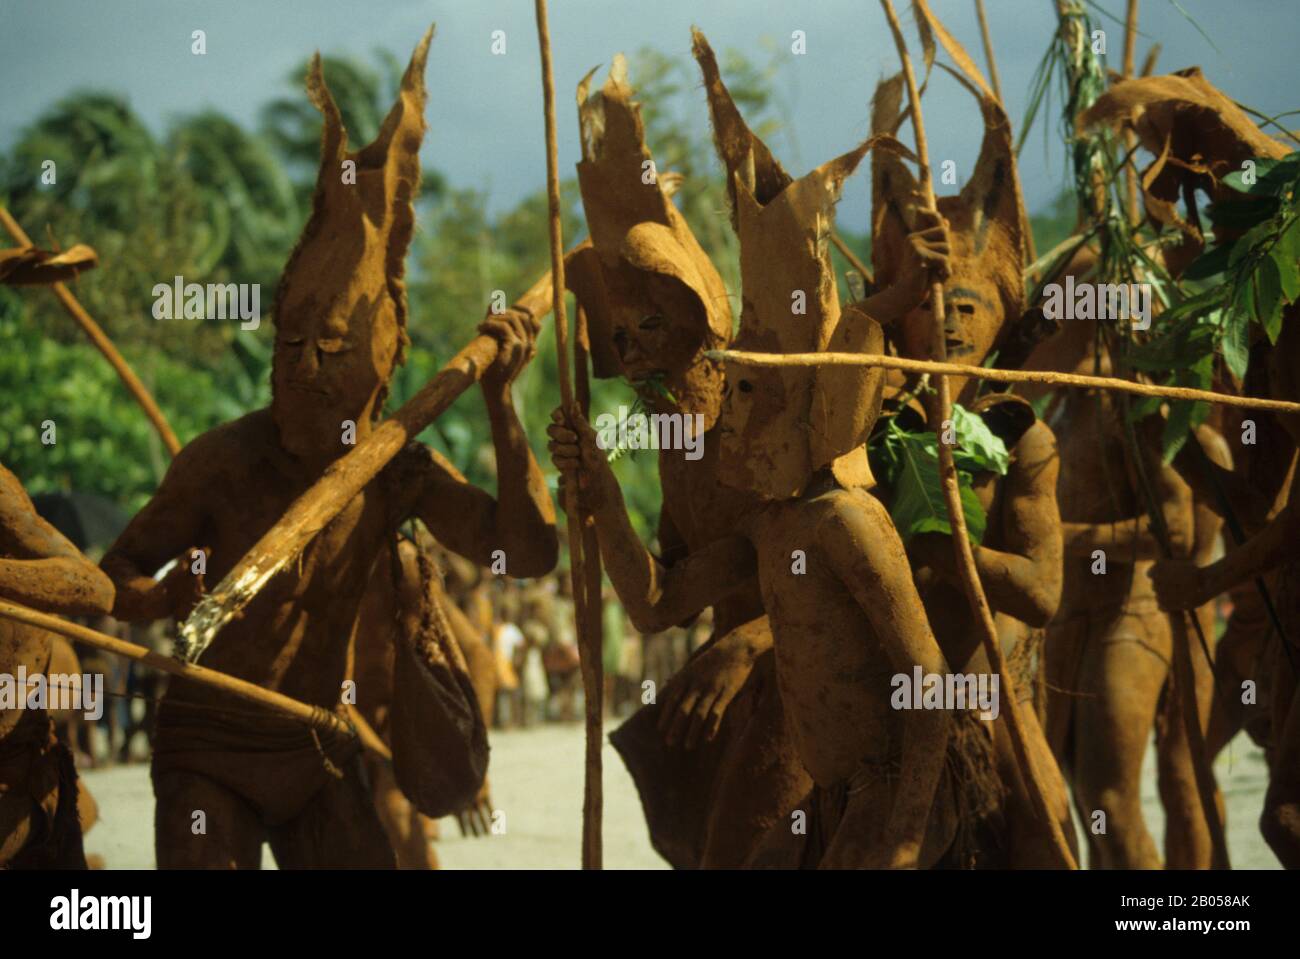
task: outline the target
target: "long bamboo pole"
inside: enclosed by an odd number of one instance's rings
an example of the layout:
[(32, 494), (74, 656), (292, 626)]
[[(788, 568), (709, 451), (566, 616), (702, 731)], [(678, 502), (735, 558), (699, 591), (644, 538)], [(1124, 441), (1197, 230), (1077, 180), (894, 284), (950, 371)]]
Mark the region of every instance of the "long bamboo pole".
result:
[(1242, 408), (1261, 409), (1284, 413), (1300, 413), (1300, 403), (1222, 393), (1185, 387), (1162, 386), (1111, 377), (1102, 377), (1053, 371), (1023, 370), (978, 367), (946, 362), (916, 360), (895, 356), (830, 352), (822, 353), (780, 354), (726, 349), (706, 351), (710, 359), (760, 367), (843, 366), (866, 366), (923, 374), (948, 375), (1011, 383), (1033, 383), (1078, 388), (1112, 390), (1137, 395), (1214, 403)]
[(174, 676), (219, 690), (245, 702), (262, 707), (315, 728), (359, 739), (362, 745), (384, 759), (391, 760), (391, 753), (378, 737), (368, 737), (352, 728), (335, 714), (319, 706), (313, 706), (222, 672), (192, 664), (184, 663), (141, 646), (19, 604), (0, 599), (0, 617), (59, 634), (77, 642), (132, 660)]
[[(50, 286), (56, 297), (114, 369), (124, 385), (141, 407), (159, 435), (170, 455), (174, 457), (182, 446), (152, 396), (102, 329), (87, 312), (64, 283), (58, 282)], [(32, 242), (23, 229), (4, 207), (0, 205), (0, 223), (17, 244), (31, 247)]]
[[(565, 486), (565, 504), (571, 576), (585, 702), (586, 751), (583, 817), (582, 862), (584, 869), (602, 868), (602, 844), (601, 825), (603, 800), (601, 753), (601, 649), (591, 649), (590, 614), (583, 561), (584, 529), (577, 502), (577, 489)], [(562, 404), (567, 412), (576, 410), (569, 364), (569, 334), (566, 311), (554, 87), (546, 0), (535, 0), (535, 11), (541, 58), (547, 164), (547, 186), (553, 283), (553, 306), (557, 345), (557, 356)]]
[[(952, 450), (948, 443), (938, 442), (939, 468), (959, 572), (965, 592), (982, 631), (983, 645), (992, 669), (999, 675), (1008, 727), (1016, 757), (1036, 811), (1047, 829), (1062, 864), (1073, 870), (1077, 865), (1062, 828), (1048, 803), (1043, 778), (1029, 753), (1015, 684), (1005, 667), (992, 614), (980, 582), (967, 532)], [(936, 208), (919, 93), (906, 44), (891, 0), (880, 0), (901, 60), (910, 103), (922, 191), (927, 209)], [(944, 332), (944, 290), (942, 282), (935, 282), (930, 293), (933, 320), (932, 349), (940, 362), (945, 361)], [(951, 398), (946, 375), (940, 374), (934, 380), (937, 391), (935, 430), (941, 432), (943, 423), (951, 418)]]

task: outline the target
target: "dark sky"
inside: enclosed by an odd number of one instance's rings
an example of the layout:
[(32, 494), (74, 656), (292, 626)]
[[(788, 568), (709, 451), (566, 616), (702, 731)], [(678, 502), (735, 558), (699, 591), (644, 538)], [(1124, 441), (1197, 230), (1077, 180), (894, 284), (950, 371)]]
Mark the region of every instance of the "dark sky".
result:
[[(545, 181), (537, 40), (531, 0), (188, 0), (0, 0), (0, 89), (6, 91), (0, 121), (0, 147), (11, 143), (22, 127), (66, 92), (87, 87), (120, 92), (156, 130), (169, 115), (213, 107), (251, 125), (265, 100), (284, 94), (286, 73), (315, 49), (368, 57), (375, 47), (388, 48), (404, 61), (429, 21), (439, 24), (428, 67), (430, 135), (426, 141), (426, 163), (444, 172), (451, 184), (487, 189), (495, 209), (505, 209)], [(876, 81), (898, 67), (879, 4), (860, 0), (551, 0), (562, 170), (571, 170), (578, 153), (573, 89), (584, 72), (618, 53), (649, 45), (667, 52), (689, 53), (689, 26), (699, 24), (717, 51), (733, 45), (762, 59), (762, 40), (789, 45), (792, 31), (805, 31), (808, 53), (791, 58), (774, 81), (789, 109), (790, 132), (770, 145), (795, 175), (855, 145), (868, 131), (867, 105)], [(1142, 0), (1139, 60), (1153, 40), (1162, 43), (1161, 73), (1197, 63), (1226, 93), (1270, 114), (1300, 108), (1299, 0), (1179, 0), (1214, 44), (1189, 23), (1172, 0)], [(1032, 76), (1051, 36), (1052, 0), (986, 0), (1003, 84), (1013, 121), (1022, 118)], [(954, 158), (963, 178), (975, 159), (981, 130), (969, 96), (946, 76), (935, 79), (925, 105), (933, 161)], [(1031, 210), (1043, 206), (1058, 192), (1065, 173), (1059, 145), (1047, 150), (1037, 127), (1022, 157), (1022, 174)], [(982, 64), (972, 0), (933, 0), (932, 7)], [(859, 174), (847, 186), (839, 218), (858, 230), (869, 221), (867, 178)], [(1097, 13), (1115, 66), (1122, 50), (1123, 27)], [(206, 30), (207, 56), (190, 54), (192, 30)], [(493, 30), (506, 31), (507, 55), (490, 53)], [(915, 25), (905, 0), (895, 0), (911, 42)], [(1102, 0), (1101, 7), (1122, 17), (1125, 0)], [(697, 90), (701, 124), (706, 116), (703, 95)]]

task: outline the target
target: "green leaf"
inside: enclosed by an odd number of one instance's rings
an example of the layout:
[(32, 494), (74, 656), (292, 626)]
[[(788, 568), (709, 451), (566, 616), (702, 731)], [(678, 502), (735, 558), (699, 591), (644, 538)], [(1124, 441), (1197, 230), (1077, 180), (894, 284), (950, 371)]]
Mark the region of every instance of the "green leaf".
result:
[(992, 432), (981, 417), (954, 403), (952, 410), (954, 430), (957, 442), (954, 452), (954, 460), (958, 468), (975, 472), (990, 470), (1005, 476), (1009, 468), (1010, 456), (1003, 440)]
[[(877, 459), (885, 464), (883, 472), (892, 489), (890, 513), (904, 544), (919, 533), (932, 532), (951, 534), (939, 471), (937, 437), (932, 432), (916, 433), (904, 431), (891, 419), (883, 437)], [(958, 469), (959, 488), (969, 538), (976, 546), (981, 542), (987, 520), (983, 509), (971, 486), (971, 475)]]
[(1176, 320), (1180, 320), (1188, 316), (1195, 316), (1205, 311), (1221, 306), (1224, 294), (1220, 288), (1214, 287), (1182, 301), (1163, 313), (1159, 320), (1162, 327), (1167, 326)]
[(1280, 160), (1265, 158), (1255, 158), (1255, 181), (1252, 185), (1243, 182), (1244, 170), (1238, 170), (1222, 178), (1221, 183), (1234, 191), (1254, 196), (1277, 196), (1283, 193), (1300, 172), (1300, 150)]
[(1169, 465), (1186, 442), (1191, 430), (1203, 422), (1208, 414), (1208, 403), (1184, 400), (1175, 400), (1170, 403), (1170, 412), (1164, 428), (1162, 440), (1162, 456), (1165, 463)]
[(1279, 201), (1274, 197), (1253, 197), (1248, 200), (1225, 202), (1211, 204), (1207, 211), (1210, 218), (1217, 228), (1226, 228), (1232, 230), (1246, 229), (1257, 225), (1273, 216), (1279, 208)]
[(1226, 243), (1215, 247), (1198, 257), (1184, 272), (1182, 276), (1183, 280), (1204, 280), (1223, 272), (1229, 266), (1229, 258), (1234, 248), (1234, 244)]
[(1221, 345), (1223, 357), (1230, 371), (1240, 380), (1245, 378), (1249, 357), (1249, 318), (1240, 315), (1235, 311), (1229, 311), (1224, 318), (1224, 334)]
[(1293, 303), (1300, 295), (1300, 218), (1296, 218), (1290, 225), (1286, 232), (1281, 236), (1271, 252), (1271, 257), (1278, 270), (1282, 293), (1286, 303)]
[[(1283, 305), (1280, 272), (1272, 257), (1265, 257), (1260, 263), (1254, 277), (1257, 289), (1256, 307), (1258, 320), (1266, 330), (1275, 329), (1280, 330), (1282, 309)], [(1270, 334), (1271, 339), (1275, 338), (1275, 334)]]

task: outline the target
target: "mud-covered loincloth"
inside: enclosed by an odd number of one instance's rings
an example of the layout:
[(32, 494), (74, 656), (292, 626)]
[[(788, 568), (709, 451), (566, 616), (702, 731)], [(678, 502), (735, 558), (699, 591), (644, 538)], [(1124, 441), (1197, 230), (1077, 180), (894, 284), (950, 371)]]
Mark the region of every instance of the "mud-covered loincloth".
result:
[[(21, 869), (85, 869), (86, 865), (82, 842), (82, 830), (77, 810), (77, 775), (72, 754), (56, 737), (52, 720), (44, 710), (29, 710), (0, 743), (0, 868)], [(31, 830), (19, 849), (7, 849), (21, 827)]]
[[(808, 784), (786, 728), (775, 673), (775, 655), (771, 649), (758, 656), (744, 685), (728, 707), (715, 738), (689, 749), (666, 745), (664, 732), (658, 728), (663, 708), (657, 704), (645, 705), (609, 737), (631, 774), (639, 794), (653, 848), (675, 868), (692, 869), (705, 865), (711, 824), (726, 819), (721, 825), (738, 835), (752, 829), (755, 844), (775, 820), (787, 815)], [(729, 810), (718, 808), (725, 801), (727, 796), (748, 792), (749, 809)], [(674, 678), (674, 682), (686, 681), (700, 662), (698, 652)], [(739, 866), (739, 862), (719, 865)]]
[[(1005, 828), (1003, 813), (1006, 791), (997, 770), (994, 744), (989, 726), (970, 711), (954, 711), (943, 771), (937, 787), (933, 811), (947, 802), (956, 825), (951, 839), (935, 860), (933, 868), (975, 868), (1001, 865), (1005, 857)], [(890, 759), (863, 762), (847, 779), (829, 786), (815, 785), (798, 807), (806, 812), (804, 833), (796, 833), (789, 823), (778, 823), (751, 865), (767, 868), (815, 869), (821, 864), (855, 797), (884, 784), (892, 789), (900, 778), (901, 762), (898, 749)]]
[(232, 790), (253, 805), (265, 826), (277, 826), (297, 816), (328, 781), (356, 768), (354, 762), (361, 749), (356, 739), (327, 728), (315, 729), (299, 721), (280, 717), (265, 709), (234, 707), (228, 710), (169, 697), (160, 705), (151, 770), (156, 792), (159, 777), (177, 771), (202, 775)]

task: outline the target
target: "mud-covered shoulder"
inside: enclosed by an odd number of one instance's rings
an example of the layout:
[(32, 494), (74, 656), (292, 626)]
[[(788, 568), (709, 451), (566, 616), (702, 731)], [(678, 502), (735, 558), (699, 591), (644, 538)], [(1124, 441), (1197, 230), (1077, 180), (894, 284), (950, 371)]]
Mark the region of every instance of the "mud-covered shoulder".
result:
[(1024, 469), (1040, 468), (1059, 461), (1059, 452), (1055, 433), (1048, 424), (1041, 420), (1036, 420), (1024, 433), (1016, 444), (1011, 450), (1013, 467)]
[(867, 489), (836, 489), (817, 497), (808, 503), (809, 525), (820, 544), (835, 549), (872, 550), (884, 550), (890, 555), (905, 559), (900, 538), (884, 503)]

